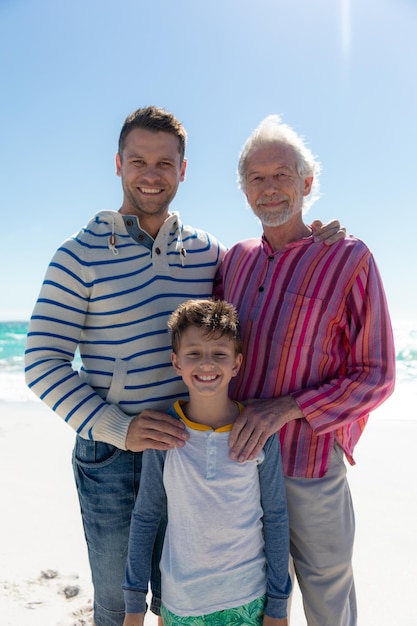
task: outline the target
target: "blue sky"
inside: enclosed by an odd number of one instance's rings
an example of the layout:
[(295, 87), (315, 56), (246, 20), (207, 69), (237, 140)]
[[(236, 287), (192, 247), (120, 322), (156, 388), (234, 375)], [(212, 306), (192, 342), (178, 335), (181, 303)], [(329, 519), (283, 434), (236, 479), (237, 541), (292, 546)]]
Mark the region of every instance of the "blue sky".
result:
[(261, 230), (236, 185), (236, 165), (240, 147), (261, 118), (275, 112), (304, 136), (324, 167), (321, 179), (322, 198), (312, 207), (307, 220), (339, 218), (349, 232), (364, 240), (373, 252), (382, 273), (393, 319), (417, 319), (417, 215), (415, 186), (417, 182), (417, 6), (414, 0), (178, 0), (174, 1), (108, 0), (0, 0), (1, 143), (0, 188), (2, 269), (0, 273), (0, 319), (28, 319), (49, 261), (61, 241), (84, 225), (100, 209), (119, 209), (122, 199), (120, 181), (115, 174), (114, 158), (119, 131), (125, 117), (139, 106), (155, 104), (169, 109), (183, 122), (189, 134), (187, 176), (172, 207), (181, 213), (183, 221), (210, 231), (228, 246), (240, 239), (258, 235)]

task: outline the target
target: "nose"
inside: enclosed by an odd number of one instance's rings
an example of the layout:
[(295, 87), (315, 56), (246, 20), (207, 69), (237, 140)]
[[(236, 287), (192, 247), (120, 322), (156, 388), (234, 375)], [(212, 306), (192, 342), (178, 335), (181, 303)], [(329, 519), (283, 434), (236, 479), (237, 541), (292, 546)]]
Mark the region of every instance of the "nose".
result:
[(147, 164), (146, 169), (142, 174), (144, 179), (147, 181), (154, 181), (160, 178), (159, 173), (156, 166), (151, 164)]
[(211, 354), (206, 353), (208, 354), (203, 354), (201, 362), (201, 366), (204, 367), (209, 367), (209, 368), (213, 367), (213, 359), (211, 355)]
[(269, 176), (265, 176), (264, 181), (264, 190), (263, 188), (264, 193), (275, 193), (279, 188), (280, 187), (278, 177), (271, 175)]

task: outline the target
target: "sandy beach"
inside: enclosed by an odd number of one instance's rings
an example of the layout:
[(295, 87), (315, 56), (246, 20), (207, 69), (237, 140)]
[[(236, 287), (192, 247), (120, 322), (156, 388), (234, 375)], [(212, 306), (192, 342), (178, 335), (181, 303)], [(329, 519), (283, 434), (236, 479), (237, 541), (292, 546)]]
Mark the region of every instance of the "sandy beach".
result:
[[(72, 431), (37, 399), (30, 402), (1, 403), (0, 438), (0, 479), (3, 502), (0, 550), (0, 622), (5, 626), (28, 624), (32, 626), (87, 626), (92, 622), (91, 587), (87, 557), (71, 466), (71, 454), (74, 436)], [(349, 478), (356, 512), (357, 528), (354, 564), (359, 606), (359, 626), (416, 626), (417, 612), (413, 599), (414, 587), (417, 580), (417, 482), (415, 478), (414, 449), (417, 433), (416, 390), (409, 386), (406, 392), (398, 390), (388, 402), (374, 413), (356, 450), (357, 465), (349, 470)], [(299, 593), (295, 590), (290, 626), (305, 626)], [(147, 626), (156, 625), (156, 619), (150, 614), (146, 621)]]

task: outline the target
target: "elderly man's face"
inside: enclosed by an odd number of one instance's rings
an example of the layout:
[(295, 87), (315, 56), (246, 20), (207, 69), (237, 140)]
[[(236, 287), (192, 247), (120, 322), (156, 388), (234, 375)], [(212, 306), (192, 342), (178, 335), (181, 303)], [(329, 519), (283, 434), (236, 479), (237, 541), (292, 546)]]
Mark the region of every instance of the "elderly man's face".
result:
[(249, 153), (246, 164), (246, 186), (245, 193), (249, 204), (264, 226), (279, 226), (285, 223), (296, 214), (302, 212), (303, 197), (311, 191), (312, 177), (305, 178), (300, 177), (297, 171), (296, 158), (292, 147), (281, 143), (271, 143), (254, 149)]

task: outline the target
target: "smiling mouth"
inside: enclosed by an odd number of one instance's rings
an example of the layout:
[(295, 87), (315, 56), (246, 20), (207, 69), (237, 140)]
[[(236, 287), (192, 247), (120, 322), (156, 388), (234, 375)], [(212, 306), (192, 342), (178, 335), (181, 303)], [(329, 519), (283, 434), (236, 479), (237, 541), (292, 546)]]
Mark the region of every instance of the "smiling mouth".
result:
[(156, 195), (162, 193), (163, 189), (159, 189), (147, 188), (140, 187), (138, 188), (141, 193), (148, 195)]
[(271, 205), (269, 206), (281, 205), (284, 203), (288, 202), (288, 198), (284, 197), (274, 196), (270, 196), (272, 197), (264, 197), (260, 198), (256, 201), (256, 205), (266, 206)]
[(285, 200), (279, 200), (281, 201), (276, 200), (274, 201), (266, 201), (258, 204), (259, 207), (269, 208), (280, 207), (287, 205)]
[(195, 378), (200, 381), (205, 382), (209, 382), (213, 381), (217, 379), (217, 375), (196, 375)]

